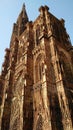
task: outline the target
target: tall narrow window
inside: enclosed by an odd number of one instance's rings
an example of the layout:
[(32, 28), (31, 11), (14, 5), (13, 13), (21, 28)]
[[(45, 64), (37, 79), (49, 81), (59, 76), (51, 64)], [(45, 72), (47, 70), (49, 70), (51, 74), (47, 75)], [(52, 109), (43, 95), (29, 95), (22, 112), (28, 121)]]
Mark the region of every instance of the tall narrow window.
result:
[(64, 77), (67, 82), (73, 83), (73, 74), (72, 73), (70, 61), (68, 57), (62, 52), (60, 52), (60, 60), (59, 64), (60, 64), (61, 73), (62, 73)]
[(36, 61), (35, 66), (35, 74), (36, 82), (37, 82), (43, 79), (44, 69), (44, 57), (41, 55), (39, 55)]
[(40, 28), (41, 27), (37, 26), (36, 33), (36, 45), (39, 45), (39, 40), (40, 32)]

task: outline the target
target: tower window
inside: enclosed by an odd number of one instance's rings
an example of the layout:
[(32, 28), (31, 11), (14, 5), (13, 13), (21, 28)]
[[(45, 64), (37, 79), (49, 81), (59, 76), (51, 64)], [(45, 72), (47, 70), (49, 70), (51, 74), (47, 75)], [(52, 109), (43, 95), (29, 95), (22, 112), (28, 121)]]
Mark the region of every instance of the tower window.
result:
[(40, 28), (41, 27), (37, 26), (36, 33), (36, 45), (40, 44), (39, 43), (39, 39), (40, 33)]
[(44, 63), (43, 64), (41, 60), (40, 62), (36, 64), (35, 69), (36, 82), (41, 81), (39, 80), (43, 80), (44, 72), (45, 72)]

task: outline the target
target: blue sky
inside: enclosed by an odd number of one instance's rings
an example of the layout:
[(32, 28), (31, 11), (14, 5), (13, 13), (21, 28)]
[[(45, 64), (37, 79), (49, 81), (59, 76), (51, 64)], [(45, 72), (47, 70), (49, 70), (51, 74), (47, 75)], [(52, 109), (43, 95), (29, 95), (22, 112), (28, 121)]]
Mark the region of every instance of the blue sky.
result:
[(0, 0), (0, 69), (1, 71), (1, 67), (4, 59), (5, 52), (4, 50), (9, 47), (10, 41), (11, 36), (12, 32), (13, 23), (17, 21), (16, 20), (22, 8), (23, 3), (25, 3), (27, 12), (29, 19), (30, 20), (34, 21), (37, 17), (39, 15), (39, 11), (38, 10), (41, 5), (45, 5), (49, 6), (50, 10), (50, 12), (54, 15), (59, 19), (61, 18), (65, 19), (65, 26), (67, 31), (70, 36), (70, 38), (73, 46), (73, 0)]

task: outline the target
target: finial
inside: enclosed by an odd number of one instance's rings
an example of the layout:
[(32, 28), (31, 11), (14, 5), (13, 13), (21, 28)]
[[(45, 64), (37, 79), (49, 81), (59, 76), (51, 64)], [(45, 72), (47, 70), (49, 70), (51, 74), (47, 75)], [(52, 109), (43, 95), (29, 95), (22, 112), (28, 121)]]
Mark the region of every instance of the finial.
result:
[(26, 10), (25, 9), (25, 3), (23, 3), (22, 7), (22, 11)]
[(42, 5), (39, 9), (40, 13), (42, 11), (44, 11), (44, 7)]
[(62, 17), (60, 20), (63, 26), (65, 25), (65, 21)]
[(40, 14), (42, 17), (44, 14), (44, 6), (42, 6), (39, 8)]
[(22, 9), (26, 8), (25, 7), (25, 3), (23, 3)]
[(21, 12), (23, 12), (23, 16), (22, 14), (23, 18), (27, 18), (28, 20), (28, 16), (27, 15), (25, 3), (23, 3), (22, 10)]
[(46, 6), (41, 6), (39, 9), (40, 13), (43, 14), (45, 10), (47, 13), (49, 9), (49, 7), (45, 5)]
[(48, 11), (49, 9), (49, 7), (45, 5), (44, 7), (46, 8), (44, 9)]

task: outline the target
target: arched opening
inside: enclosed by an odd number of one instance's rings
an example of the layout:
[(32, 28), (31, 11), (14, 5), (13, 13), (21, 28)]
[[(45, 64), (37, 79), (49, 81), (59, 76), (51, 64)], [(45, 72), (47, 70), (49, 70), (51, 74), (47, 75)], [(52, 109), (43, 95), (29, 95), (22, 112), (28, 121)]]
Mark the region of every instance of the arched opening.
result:
[[(70, 114), (71, 116), (72, 124), (73, 126), (73, 110), (72, 112), (73, 108), (73, 76), (72, 67), (71, 69), (72, 65), (71, 62), (67, 56), (62, 52), (60, 54), (60, 65), (61, 71), (63, 78), (64, 83), (63, 81), (65, 93), (68, 100)], [(62, 99), (62, 98), (61, 97), (61, 99)]]
[(45, 66), (44, 59), (44, 55), (43, 54), (39, 54), (39, 55), (36, 60), (35, 65), (35, 82), (40, 82), (38, 81), (43, 80), (43, 77), (45, 73), (45, 69), (44, 64)]
[(71, 69), (71, 65), (70, 61), (66, 55), (62, 52), (60, 52), (59, 64), (60, 66), (61, 72), (63, 75), (63, 77), (66, 82), (73, 83), (73, 74)]

